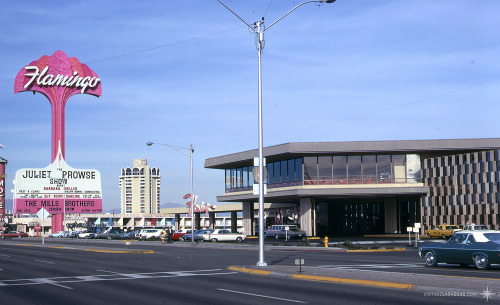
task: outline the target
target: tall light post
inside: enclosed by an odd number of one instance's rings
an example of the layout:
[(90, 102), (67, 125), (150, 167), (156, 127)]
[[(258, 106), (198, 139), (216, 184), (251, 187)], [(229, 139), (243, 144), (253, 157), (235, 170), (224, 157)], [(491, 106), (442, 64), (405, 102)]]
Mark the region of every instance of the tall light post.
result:
[(240, 20), (256, 35), (258, 56), (258, 129), (259, 147), (258, 151), (259, 167), (259, 213), (259, 260), (256, 266), (267, 266), (267, 264), (264, 260), (264, 195), (263, 146), (262, 100), (262, 88), (261, 65), (261, 58), (262, 50), (264, 47), (264, 32), (270, 28), (288, 15), (302, 5), (309, 3), (332, 3), (337, 0), (324, 0), (306, 1), (299, 4), (265, 28), (264, 23), (264, 18), (261, 20), (254, 23), (253, 26), (249, 24), (221, 1), (222, 0), (216, 0), (221, 4)]
[[(147, 142), (146, 144), (147, 146), (151, 146), (154, 144), (166, 146), (181, 153), (182, 154), (189, 157), (190, 159), (190, 163), (191, 191), (191, 228), (192, 226), (191, 233), (191, 245), (194, 246), (194, 201), (195, 197), (193, 191), (193, 154), (194, 150), (191, 144), (189, 148), (177, 147), (167, 144), (159, 143)], [(183, 151), (182, 150), (182, 149), (187, 150), (189, 150), (189, 154)]]

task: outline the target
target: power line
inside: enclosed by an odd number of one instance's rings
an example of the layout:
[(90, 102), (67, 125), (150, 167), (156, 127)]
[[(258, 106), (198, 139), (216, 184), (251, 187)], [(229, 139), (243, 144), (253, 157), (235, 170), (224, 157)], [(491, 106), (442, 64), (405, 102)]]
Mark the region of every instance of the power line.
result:
[[(337, 120), (325, 122), (294, 129), (289, 129), (285, 131), (278, 132), (266, 134), (266, 136), (273, 136), (292, 133), (310, 129), (332, 124), (348, 121), (371, 115), (388, 111), (400, 108), (410, 105), (428, 101), (444, 96), (456, 93), (470, 89), (476, 87), (482, 86), (500, 80), (500, 77), (492, 78), (492, 79), (474, 84), (469, 85), (459, 88), (448, 91), (424, 98), (401, 104), (389, 107), (382, 108), (373, 111), (362, 113), (358, 115), (352, 116)], [(258, 137), (250, 137), (248, 138), (240, 138), (237, 140), (230, 140), (210, 143), (196, 144), (199, 147), (206, 145), (233, 143), (251, 140)]]
[[(131, 52), (123, 54), (97, 60), (89, 62), (88, 64), (92, 64), (105, 61), (112, 60), (120, 58), (134, 55), (138, 54), (152, 51), (181, 44), (201, 39), (221, 34), (225, 33), (246, 27), (244, 26), (240, 26), (234, 28), (217, 32), (199, 36), (179, 41), (159, 46), (141, 50)], [(15, 79), (7, 79), (0, 82), (0, 84), (7, 82), (12, 83)]]

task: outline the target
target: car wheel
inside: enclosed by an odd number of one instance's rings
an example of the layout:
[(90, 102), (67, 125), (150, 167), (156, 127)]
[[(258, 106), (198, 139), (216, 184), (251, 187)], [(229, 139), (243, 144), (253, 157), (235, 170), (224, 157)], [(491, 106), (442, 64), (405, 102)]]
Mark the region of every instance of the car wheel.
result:
[(488, 258), (484, 255), (480, 254), (475, 256), (474, 260), (476, 267), (480, 270), (484, 270), (488, 268), (489, 264)]
[(18, 235), (18, 238), (22, 238), (22, 236), (20, 235)]
[(425, 262), (427, 267), (435, 267), (437, 264), (437, 258), (435, 254), (431, 252), (427, 252), (425, 256)]
[(279, 237), (278, 235), (277, 235), (275, 235), (275, 239), (277, 239), (278, 241)]
[(442, 236), (443, 239), (446, 239), (446, 235), (444, 233)]
[(110, 236), (108, 236), (107, 239), (110, 240), (113, 238)]
[(428, 232), (427, 236), (429, 239), (432, 238), (431, 234), (429, 233)]
[(242, 242), (242, 237), (237, 237), (236, 240), (236, 242), (239, 242), (237, 243)]
[(211, 241), (213, 242), (217, 242), (217, 239), (216, 238), (212, 238)]

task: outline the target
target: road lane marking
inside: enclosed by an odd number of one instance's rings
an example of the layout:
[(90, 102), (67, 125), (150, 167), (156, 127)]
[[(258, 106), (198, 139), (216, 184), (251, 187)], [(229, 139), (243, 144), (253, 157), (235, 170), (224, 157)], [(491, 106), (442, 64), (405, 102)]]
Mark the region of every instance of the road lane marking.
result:
[(110, 250), (92, 249), (84, 249), (84, 251), (96, 252), (103, 253), (125, 254), (151, 254), (156, 253), (152, 250)]
[(54, 262), (39, 260), (35, 260), (35, 261), (43, 263), (52, 264), (56, 264)]
[(53, 285), (67, 289), (73, 289), (73, 288), (66, 286), (60, 284), (50, 279), (46, 278), (40, 278), (31, 280), (37, 284), (49, 284)]
[(219, 288), (217, 290), (221, 291), (234, 293), (239, 294), (247, 295), (265, 298), (273, 299), (291, 302), (307, 304), (307, 302), (296, 300), (282, 298), (270, 296), (263, 295), (250, 293), (238, 291), (230, 290)]
[(77, 283), (103, 281), (126, 280), (139, 280), (145, 278), (170, 278), (190, 276), (211, 276), (235, 274), (237, 272), (220, 272), (224, 269), (214, 269), (210, 270), (175, 271), (143, 273), (117, 273), (109, 271), (99, 270), (103, 272), (109, 272), (110, 274), (73, 276), (69, 277), (39, 278), (25, 279), (3, 280), (0, 281), (0, 292), (4, 287), (13, 286), (23, 286), (30, 285), (49, 284), (68, 289), (74, 289), (70, 287), (61, 285), (65, 283)]

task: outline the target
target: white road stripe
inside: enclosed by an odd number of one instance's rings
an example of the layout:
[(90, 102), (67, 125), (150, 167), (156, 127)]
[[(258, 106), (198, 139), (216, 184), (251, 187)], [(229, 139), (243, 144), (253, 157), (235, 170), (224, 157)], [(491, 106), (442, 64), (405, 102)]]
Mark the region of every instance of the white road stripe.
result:
[(211, 276), (235, 274), (237, 272), (215, 272), (223, 269), (216, 269), (212, 270), (203, 270), (164, 272), (140, 273), (117, 273), (109, 271), (100, 270), (100, 271), (112, 273), (113, 274), (77, 276), (67, 277), (41, 278), (26, 279), (0, 280), (0, 286), (4, 287), (11, 286), (19, 286), (43, 284), (49, 284), (68, 289), (74, 289), (70, 287), (62, 285), (62, 283), (75, 283), (99, 281), (106, 281), (125, 280), (147, 278), (173, 278), (183, 276)]
[(35, 260), (35, 261), (43, 263), (52, 264), (56, 264), (54, 262), (46, 261), (39, 260)]
[(217, 290), (234, 293), (240, 294), (253, 296), (265, 298), (273, 299), (291, 302), (298, 303), (302, 303), (306, 304), (307, 302), (295, 300), (288, 299), (275, 297), (262, 295), (244, 292), (238, 291), (230, 290), (219, 288)]

